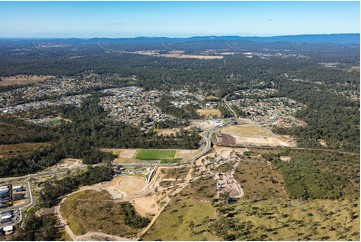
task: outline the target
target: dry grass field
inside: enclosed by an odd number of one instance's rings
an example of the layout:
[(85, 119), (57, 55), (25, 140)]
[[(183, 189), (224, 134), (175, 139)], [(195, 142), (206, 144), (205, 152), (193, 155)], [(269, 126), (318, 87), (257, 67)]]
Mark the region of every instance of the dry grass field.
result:
[[(241, 184), (245, 195), (237, 201), (226, 203), (225, 201), (212, 202), (212, 197), (215, 193), (215, 180), (210, 176), (206, 176), (192, 183), (176, 196), (161, 215), (155, 224), (145, 235), (143, 240), (228, 240), (261, 241), (266, 240), (279, 241), (310, 240), (314, 241), (327, 240), (354, 240), (359, 241), (360, 232), (359, 205), (359, 199), (340, 199), (336, 200), (316, 199), (312, 200), (291, 199), (287, 196), (280, 171), (271, 165), (261, 154), (270, 153), (275, 155), (283, 152), (279, 150), (265, 150), (252, 148), (252, 153), (243, 157), (234, 175), (236, 180)], [(227, 163), (218, 167), (217, 172), (231, 169), (231, 163)], [(233, 150), (233, 148), (214, 147), (219, 155), (224, 155), (222, 149)], [(167, 187), (175, 183), (170, 180), (161, 184)], [(335, 172), (330, 167), (323, 168)], [(345, 168), (342, 174), (347, 172)]]
[(350, 240), (359, 241), (360, 221), (355, 214), (359, 215), (359, 201), (337, 200), (323, 200), (301, 201), (294, 200), (288, 201), (277, 199), (271, 199), (267, 200), (257, 201), (244, 200), (239, 202), (236, 207), (238, 213), (235, 217), (239, 222), (251, 222), (251, 229), (250, 233), (252, 240), (260, 240), (279, 241), (284, 240), (288, 241), (303, 240), (319, 241), (324, 240), (329, 240), (333, 241), (340, 240)]
[(176, 157), (176, 158), (180, 158), (182, 161), (186, 161), (192, 158), (198, 153), (199, 153), (200, 150), (199, 149), (197, 150), (177, 150)]
[(0, 81), (0, 86), (4, 86), (17, 85), (29, 84), (43, 81), (55, 77), (53, 76), (46, 76), (28, 75), (16, 75), (18, 76), (5, 77), (1, 77), (2, 79), (2, 81)]
[(158, 219), (155, 224), (145, 235), (143, 239), (149, 241), (162, 239), (160, 240), (187, 240), (185, 241), (193, 240), (197, 241), (202, 240), (218, 240), (220, 239), (208, 230), (211, 220), (216, 219), (217, 215), (216, 208), (211, 205), (211, 198), (215, 192), (215, 181), (210, 175), (194, 182), (191, 186), (187, 186), (182, 192), (173, 198), (173, 202), (171, 202)]
[(34, 151), (40, 147), (48, 145), (47, 143), (23, 143), (21, 144), (1, 145), (0, 146), (0, 158), (4, 158), (16, 156), (20, 154), (30, 153), (30, 152)]
[(60, 211), (62, 215), (69, 225), (74, 234), (78, 235), (82, 235), (88, 232), (102, 232), (108, 234), (120, 236), (128, 236), (135, 235), (139, 230), (126, 225), (123, 213), (124, 212), (119, 205), (120, 204), (114, 202), (110, 194), (106, 191), (100, 191), (100, 192), (89, 190), (85, 190), (71, 195), (65, 200), (61, 206)]
[(261, 158), (258, 160), (254, 158), (244, 158), (240, 163), (235, 173), (235, 178), (241, 185), (244, 191), (245, 195), (245, 199), (252, 199), (250, 200), (277, 198), (287, 199), (287, 195), (283, 185), (283, 180), (281, 175), (279, 171), (274, 169), (271, 165), (269, 165)]
[(270, 137), (274, 136), (271, 132), (256, 125), (252, 124), (241, 124), (239, 125), (232, 125), (225, 128), (221, 130), (224, 133), (226, 133), (241, 136), (259, 136)]
[(201, 116), (203, 117), (210, 118), (214, 117), (215, 118), (219, 118), (221, 117), (221, 113), (219, 109), (197, 109), (197, 113)]

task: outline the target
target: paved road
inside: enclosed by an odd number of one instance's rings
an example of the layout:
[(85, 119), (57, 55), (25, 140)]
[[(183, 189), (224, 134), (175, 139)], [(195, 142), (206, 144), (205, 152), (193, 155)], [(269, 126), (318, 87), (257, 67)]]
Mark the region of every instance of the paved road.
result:
[[(70, 168), (65, 168), (59, 169), (55, 171), (40, 172), (32, 174), (30, 174), (22, 176), (14, 177), (0, 178), (0, 182), (8, 182), (14, 180), (24, 180), (34, 178), (38, 178), (44, 176), (49, 176), (57, 174), (66, 173), (70, 171), (75, 171), (85, 169), (89, 166), (88, 165), (84, 165), (80, 167)], [(99, 164), (89, 165), (92, 167), (103, 165), (104, 164)]]
[(232, 93), (228, 94), (223, 98), (223, 101), (227, 107), (231, 112), (232, 113), (233, 113), (234, 118), (237, 119), (238, 119), (238, 116), (235, 111), (231, 108), (227, 102), (227, 100), (228, 96)]
[(184, 163), (192, 163), (204, 155), (210, 150), (212, 142), (211, 141), (212, 134), (223, 128), (231, 124), (233, 124), (233, 121), (231, 120), (227, 120), (225, 124), (222, 125), (208, 130), (204, 132), (203, 136), (206, 142), (205, 141), (205, 146), (203, 150), (191, 159)]

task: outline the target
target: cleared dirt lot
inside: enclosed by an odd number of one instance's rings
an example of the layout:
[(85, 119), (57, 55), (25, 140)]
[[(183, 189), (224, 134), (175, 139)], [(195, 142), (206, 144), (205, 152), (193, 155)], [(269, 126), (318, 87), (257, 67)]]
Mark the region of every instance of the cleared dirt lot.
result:
[[(117, 199), (120, 201), (128, 201), (133, 204), (136, 210), (140, 215), (145, 216), (148, 214), (155, 214), (159, 209), (159, 202), (160, 196), (154, 192), (155, 188), (154, 184), (146, 183), (144, 177), (130, 175), (128, 176), (116, 177), (112, 180), (108, 182), (104, 182), (91, 186), (85, 186), (80, 189), (83, 190), (94, 190), (98, 191), (105, 190), (111, 195), (113, 199)], [(152, 180), (158, 180), (159, 175), (156, 174)]]
[(206, 60), (219, 59), (223, 59), (223, 56), (201, 55), (194, 55), (184, 54), (184, 51), (169, 51), (169, 53), (164, 54), (160, 54), (160, 51), (156, 50), (152, 50), (148, 51), (144, 51), (128, 52), (132, 54), (137, 54), (151, 56), (163, 57), (170, 58), (183, 58), (202, 59)]
[(0, 77), (3, 80), (1, 81), (0, 82), (0, 86), (7, 86), (14, 85), (27, 84), (34, 83), (46, 80), (55, 77), (53, 76), (46, 76), (28, 75), (16, 75), (18, 76), (4, 77)]
[(128, 194), (136, 194), (142, 190), (146, 185), (145, 179), (143, 177), (135, 176), (124, 176), (122, 177), (118, 177), (114, 179), (115, 181), (115, 185), (114, 183), (115, 188), (116, 188)]
[(265, 146), (266, 147), (275, 147), (279, 146), (288, 147), (292, 147), (296, 146), (295, 144), (289, 136), (285, 136), (277, 135), (266, 129), (262, 127), (256, 126), (258, 125), (247, 123), (249, 124), (232, 125), (225, 128), (221, 130), (221, 134), (216, 135), (216, 139), (219, 144), (232, 145), (248, 146), (261, 147)]
[(191, 122), (191, 126), (196, 128), (200, 128), (201, 130), (205, 130), (210, 129), (215, 127), (215, 124), (213, 124), (210, 122), (206, 120), (192, 120)]
[(174, 135), (181, 129), (173, 128), (169, 128), (167, 129), (156, 129), (155, 132), (157, 132), (158, 136), (159, 135), (169, 136), (173, 134)]
[(273, 146), (271, 147), (280, 146), (285, 146), (287, 147), (292, 146), (287, 143), (287, 142), (280, 139), (281, 138), (273, 137), (247, 137), (235, 136), (237, 145), (238, 144), (242, 144), (247, 145), (253, 146), (251, 145), (260, 146)]
[(59, 169), (68, 168), (70, 169), (79, 167), (83, 167), (82, 160), (80, 159), (67, 158), (63, 159), (58, 163), (53, 166), (46, 169), (48, 171), (54, 171)]
[(104, 182), (91, 186), (85, 188), (98, 188), (107, 190), (112, 196), (115, 200), (116, 199), (126, 198), (139, 193), (146, 185), (145, 179), (143, 177), (137, 176), (132, 176), (128, 175), (130, 176), (122, 176), (116, 177), (112, 180), (108, 182)]
[[(178, 132), (181, 131), (181, 128), (166, 128), (164, 129), (154, 129), (155, 133), (156, 131), (158, 135), (161, 135), (168, 136), (172, 134), (175, 135), (177, 131)], [(183, 130), (188, 130), (192, 128), (192, 126), (186, 126), (188, 127), (184, 127)]]

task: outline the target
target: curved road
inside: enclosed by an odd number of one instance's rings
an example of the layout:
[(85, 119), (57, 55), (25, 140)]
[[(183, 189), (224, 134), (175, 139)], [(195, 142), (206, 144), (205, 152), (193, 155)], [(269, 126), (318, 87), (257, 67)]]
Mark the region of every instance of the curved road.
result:
[(227, 102), (227, 99), (230, 94), (227, 94), (223, 99), (223, 101), (228, 109), (232, 112), (230, 113), (233, 113), (235, 119), (238, 119), (238, 116), (235, 111), (231, 108)]

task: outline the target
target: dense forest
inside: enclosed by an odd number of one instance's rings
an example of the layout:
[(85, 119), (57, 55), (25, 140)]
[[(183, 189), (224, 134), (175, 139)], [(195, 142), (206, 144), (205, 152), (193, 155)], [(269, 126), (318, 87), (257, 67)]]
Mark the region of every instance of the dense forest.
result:
[[(360, 180), (359, 175), (360, 170), (359, 163), (359, 156), (354, 156), (343, 154), (337, 154), (328, 152), (312, 151), (287, 151), (282, 154), (264, 154), (264, 158), (271, 162), (274, 167), (280, 170), (288, 196), (293, 199), (302, 199), (306, 200), (317, 199), (338, 199), (342, 197), (352, 199), (358, 198), (360, 190), (359, 185)], [(279, 159), (283, 155), (290, 156), (291, 162), (284, 162)]]
[(15, 235), (10, 240), (17, 241), (55, 241), (60, 240), (62, 235), (59, 229), (58, 225), (59, 223), (57, 219), (54, 215), (46, 215), (42, 217), (35, 216), (35, 210), (28, 212), (24, 222), (24, 227), (20, 226)]
[[(322, 139), (326, 140), (330, 148), (358, 152), (360, 140), (359, 133), (359, 101), (345, 99), (331, 92), (329, 86), (315, 87), (308, 84), (300, 84), (286, 80), (278, 81), (279, 95), (288, 97), (306, 104), (307, 108), (300, 111), (295, 116), (307, 122), (309, 126), (296, 128), (288, 130), (282, 129), (274, 130), (283, 133), (287, 133), (296, 136), (300, 145), (304, 147), (315, 147), (320, 146), (316, 141)], [(346, 77), (350, 81), (356, 86), (358, 81), (356, 76)], [(333, 86), (332, 81), (336, 77), (328, 79)]]

